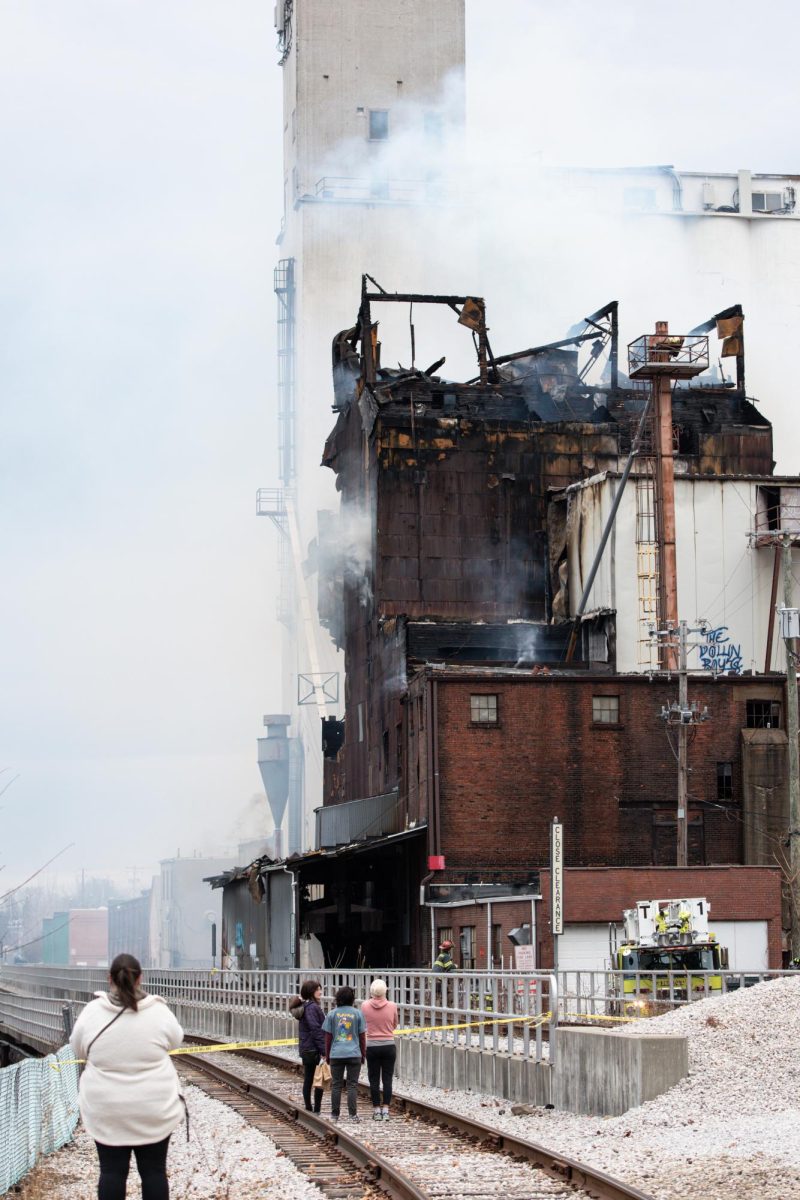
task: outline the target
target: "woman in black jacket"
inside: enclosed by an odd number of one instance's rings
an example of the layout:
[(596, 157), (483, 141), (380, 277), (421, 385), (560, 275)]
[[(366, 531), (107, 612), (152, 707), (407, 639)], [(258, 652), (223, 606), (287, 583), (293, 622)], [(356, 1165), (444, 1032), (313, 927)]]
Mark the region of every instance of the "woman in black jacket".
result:
[[(292, 1001), (290, 1008), (290, 1014), (299, 1020), (299, 1054), (304, 1067), (303, 1092), (304, 1105), (307, 1111), (312, 1111), (311, 1095), (314, 1075), (317, 1066), (325, 1054), (325, 1037), (322, 1027), (325, 1015), (321, 1007), (322, 988), (318, 981), (308, 980), (302, 984), (299, 997)], [(321, 1108), (323, 1089), (314, 1087), (313, 1111), (318, 1114)]]

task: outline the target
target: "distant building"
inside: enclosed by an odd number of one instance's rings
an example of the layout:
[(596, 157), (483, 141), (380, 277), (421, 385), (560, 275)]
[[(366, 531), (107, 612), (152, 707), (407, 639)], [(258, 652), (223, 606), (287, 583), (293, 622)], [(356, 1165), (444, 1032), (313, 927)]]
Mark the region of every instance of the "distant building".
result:
[(152, 890), (148, 889), (135, 898), (121, 901), (110, 901), (109, 906), (109, 960), (112, 961), (119, 953), (127, 953), (135, 956), (143, 967), (149, 967), (153, 965), (150, 942), (150, 913), (152, 901)]
[(109, 961), (108, 940), (108, 909), (104, 907), (95, 909), (76, 909), (54, 913), (52, 917), (43, 919), (41, 947), (41, 961), (48, 965), (87, 967), (106, 967)]
[(216, 926), (218, 940), (221, 932), (221, 895), (210, 891), (204, 879), (233, 867), (233, 859), (218, 857), (178, 857), (162, 861), (158, 888), (154, 888), (153, 917), (151, 925), (157, 934), (157, 944), (150, 943), (154, 965), (164, 968), (206, 968), (212, 966), (212, 927)]

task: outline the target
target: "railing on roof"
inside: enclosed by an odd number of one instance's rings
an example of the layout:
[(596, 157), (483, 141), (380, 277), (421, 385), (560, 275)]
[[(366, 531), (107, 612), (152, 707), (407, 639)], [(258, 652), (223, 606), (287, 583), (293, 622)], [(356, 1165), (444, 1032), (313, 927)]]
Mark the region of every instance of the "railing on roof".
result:
[(704, 335), (657, 333), (643, 335), (628, 345), (629, 375), (631, 379), (652, 377), (665, 374), (672, 378), (692, 378), (709, 368), (709, 348), (708, 337)]

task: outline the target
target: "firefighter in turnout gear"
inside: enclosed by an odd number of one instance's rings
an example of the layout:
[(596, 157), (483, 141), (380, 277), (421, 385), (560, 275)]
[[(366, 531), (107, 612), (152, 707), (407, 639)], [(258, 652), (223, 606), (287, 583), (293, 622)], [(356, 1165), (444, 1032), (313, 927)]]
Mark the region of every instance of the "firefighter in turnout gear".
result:
[(452, 958), (452, 951), (453, 945), (451, 941), (446, 940), (441, 943), (439, 950), (439, 954), (433, 964), (433, 971), (436, 973), (447, 973), (455, 970), (455, 964)]

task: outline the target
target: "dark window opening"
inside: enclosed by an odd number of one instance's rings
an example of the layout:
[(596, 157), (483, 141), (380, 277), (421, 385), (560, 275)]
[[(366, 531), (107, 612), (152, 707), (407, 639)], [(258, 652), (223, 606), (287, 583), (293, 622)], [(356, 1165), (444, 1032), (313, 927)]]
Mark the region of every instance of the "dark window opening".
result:
[(388, 140), (389, 134), (389, 114), (388, 110), (369, 110), (369, 119), (368, 136), (370, 141), (381, 141)]
[(385, 781), (388, 781), (389, 763), (389, 731), (384, 729), (382, 737), (383, 760), (384, 774)]
[(503, 956), (502, 935), (502, 924), (492, 924), (491, 929), (491, 966), (501, 966)]
[(759, 490), (766, 516), (766, 528), (771, 531), (778, 531), (781, 526), (780, 488), (776, 487), (762, 486)]
[(402, 751), (403, 747), (402, 734), (402, 723), (396, 724), (396, 780), (399, 781), (402, 776)]
[(730, 762), (717, 762), (717, 800), (733, 800), (733, 764)]
[(746, 728), (781, 728), (781, 702), (758, 699), (747, 699), (746, 704)]

